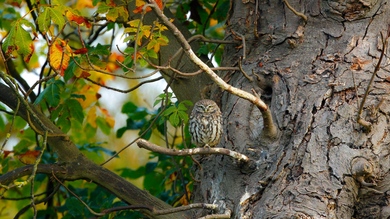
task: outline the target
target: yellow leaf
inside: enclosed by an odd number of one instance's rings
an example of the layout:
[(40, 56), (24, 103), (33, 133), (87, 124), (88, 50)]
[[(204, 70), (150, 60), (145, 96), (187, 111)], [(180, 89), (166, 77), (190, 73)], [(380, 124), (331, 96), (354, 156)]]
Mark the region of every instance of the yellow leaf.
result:
[(61, 75), (63, 76), (65, 71), (68, 66), (71, 54), (71, 49), (67, 43), (67, 42), (58, 38), (57, 38), (55, 42), (52, 43), (49, 49), (49, 62), (52, 68)]
[(73, 6), (77, 9), (92, 8), (94, 8), (92, 1), (93, 0), (78, 0), (75, 6)]
[(134, 19), (136, 20), (132, 20), (127, 23), (132, 27), (138, 27), (140, 20), (141, 19)]
[(96, 119), (97, 118), (96, 111), (96, 106), (92, 107), (89, 111), (87, 115), (87, 119), (86, 119), (89, 125), (90, 124), (93, 128), (97, 128)]
[(85, 100), (79, 98), (78, 100), (80, 103), (83, 109), (84, 109), (90, 106), (94, 103), (100, 98), (100, 94), (98, 92), (100, 86), (94, 84), (92, 85), (86, 85), (81, 88), (77, 94), (84, 95), (85, 99)]
[(114, 117), (113, 117), (109, 114), (108, 110), (104, 108), (100, 108), (101, 112), (104, 114), (105, 118), (106, 121), (111, 128), (113, 128), (115, 124), (115, 120)]

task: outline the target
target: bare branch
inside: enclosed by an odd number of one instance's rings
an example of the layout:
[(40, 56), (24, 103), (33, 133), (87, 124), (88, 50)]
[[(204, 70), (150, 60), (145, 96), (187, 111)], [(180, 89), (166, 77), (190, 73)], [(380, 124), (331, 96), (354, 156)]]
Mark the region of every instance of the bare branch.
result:
[(262, 111), (267, 111), (268, 107), (262, 100), (247, 92), (232, 86), (228, 84), (221, 78), (194, 53), (189, 44), (181, 32), (177, 28), (174, 24), (170, 22), (168, 18), (164, 15), (157, 5), (154, 0), (149, 0), (153, 9), (155, 13), (167, 27), (175, 36), (183, 48), (184, 51), (195, 64), (201, 69), (207, 73), (210, 77), (220, 88), (249, 101), (258, 107)]
[(217, 154), (226, 155), (234, 158), (240, 161), (247, 162), (251, 160), (246, 156), (237, 152), (224, 148), (202, 148), (186, 149), (180, 150), (164, 148), (143, 139), (139, 139), (136, 141), (137, 145), (141, 148), (144, 148), (151, 151), (163, 154), (175, 156), (185, 156), (201, 154), (205, 155), (212, 154)]
[(135, 86), (129, 89), (125, 90), (123, 90), (112, 87), (107, 86), (99, 83), (89, 78), (84, 78), (88, 81), (99, 86), (107, 89), (116, 91), (117, 92), (124, 93), (128, 93), (133, 91), (137, 89), (143, 85), (149, 83), (155, 82), (160, 80), (164, 78), (160, 76), (161, 77), (159, 77), (152, 79), (143, 81), (139, 83)]

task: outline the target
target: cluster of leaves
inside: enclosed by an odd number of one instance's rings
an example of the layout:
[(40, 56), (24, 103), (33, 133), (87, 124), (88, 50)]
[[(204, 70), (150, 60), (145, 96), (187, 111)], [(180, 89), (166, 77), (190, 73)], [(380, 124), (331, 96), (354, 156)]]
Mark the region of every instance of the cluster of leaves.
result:
[[(224, 27), (231, 1), (227, 0), (188, 0), (184, 1), (174, 1), (171, 6), (176, 9), (174, 12), (176, 17), (190, 30), (195, 34), (199, 34), (212, 39), (222, 39), (225, 35), (224, 31)], [(214, 44), (204, 43), (197, 52), (200, 55), (204, 55), (213, 54), (216, 62), (220, 65), (223, 49), (223, 45), (218, 45)]]
[(131, 102), (127, 102), (127, 103), (123, 105), (121, 112), (127, 115), (126, 126), (118, 129), (117, 134), (118, 138), (122, 137), (126, 130), (139, 130), (139, 136), (147, 140), (151, 137), (153, 130), (157, 130), (160, 134), (164, 136), (167, 132), (165, 122), (168, 121), (173, 127), (177, 128), (187, 124), (189, 119), (187, 112), (188, 108), (187, 107), (193, 104), (189, 101), (185, 101), (172, 103), (172, 99), (173, 93), (162, 94), (160, 94), (154, 104), (156, 106), (161, 103), (165, 103), (156, 110), (151, 111), (144, 107), (140, 107)]
[[(134, 65), (134, 56), (141, 66), (147, 66), (148, 62), (146, 60), (150, 58), (158, 59), (158, 52), (160, 51), (160, 47), (168, 45), (169, 39), (161, 33), (167, 29), (165, 26), (156, 21), (155, 21), (153, 25), (143, 25), (140, 19), (130, 21), (128, 24), (131, 27), (125, 28), (125, 33), (129, 35), (123, 40), (126, 42), (133, 42), (137, 45), (138, 49), (136, 51), (135, 46), (126, 48), (124, 52), (128, 55), (123, 64), (129, 68), (130, 68)], [(134, 54), (135, 50), (136, 52), (135, 56)]]
[[(106, 148), (104, 143), (91, 142), (99, 131), (107, 136), (113, 131), (115, 122), (113, 116), (99, 103), (101, 87), (107, 87), (107, 82), (115, 78), (113, 72), (117, 70), (128, 73), (134, 73), (136, 65), (144, 67), (148, 65), (150, 59), (157, 59), (161, 48), (169, 43), (164, 33), (167, 28), (157, 21), (150, 25), (145, 25), (140, 18), (127, 22), (130, 13), (137, 13), (141, 15), (152, 9), (144, 7), (146, 1), (136, 0), (136, 9), (129, 13), (126, 0), (121, 6), (110, 0), (102, 1), (95, 0), (87, 1), (64, 2), (60, 0), (52, 0), (49, 5), (44, 2), (34, 1), (27, 4), (16, 1), (0, 1), (0, 28), (2, 32), (2, 49), (7, 59), (12, 61), (16, 67), (7, 75), (18, 75), (22, 72), (36, 72), (39, 77), (31, 90), (26, 89), (26, 96), (65, 133), (69, 135), (71, 139), (87, 157), (98, 163), (104, 162), (105, 156), (114, 156), (115, 152)], [(154, 105), (160, 108), (153, 110), (138, 106), (132, 102), (125, 103), (122, 107), (122, 112), (128, 116), (125, 126), (117, 130), (116, 135), (119, 139), (128, 130), (138, 130), (141, 138), (150, 139), (153, 133), (165, 139), (174, 136), (167, 144), (171, 147), (183, 148), (190, 144), (188, 130), (183, 128), (188, 122), (188, 107), (192, 105), (189, 101), (173, 102), (173, 93), (160, 94)], [(189, 203), (192, 180), (189, 168), (193, 163), (190, 157), (173, 157), (151, 153), (150, 163), (135, 170), (124, 168), (118, 169), (122, 176), (131, 179), (144, 178), (143, 187), (154, 195), (172, 204), (183, 205)], [(7, 141), (18, 140), (8, 152), (1, 146), (0, 174), (4, 174), (15, 168), (28, 164), (33, 164), (42, 150), (42, 136), (38, 135), (25, 121), (8, 111), (9, 109), (0, 105), (0, 124), (0, 138)], [(225, 20), (222, 14), (226, 14), (226, 0), (220, 1), (191, 1), (202, 7), (198, 11), (188, 2), (179, 4), (175, 13), (194, 33), (220, 39), (223, 33), (220, 28)], [(125, 205), (107, 191), (93, 184), (77, 181), (66, 185), (93, 209), (98, 212), (111, 207)], [(92, 216), (85, 206), (65, 189), (60, 188), (56, 201), (52, 201), (56, 207), (38, 211), (38, 216), (63, 214), (65, 218), (86, 217)], [(117, 29), (123, 30), (122, 39), (126, 47), (123, 51), (113, 52), (113, 40), (96, 40), (106, 32), (112, 31), (112, 36), (118, 34)], [(53, 184), (48, 176), (37, 174), (34, 192), (39, 193), (45, 188)], [(221, 47), (204, 44), (198, 54), (215, 53), (216, 60), (220, 61)], [(16, 198), (23, 194), (30, 194), (29, 187), (12, 190), (0, 190), (2, 198), (4, 191), (9, 198)], [(57, 156), (49, 149), (43, 152), (42, 163), (56, 163)], [(19, 210), (30, 204), (30, 196), (16, 205)], [(200, 20), (193, 17), (189, 23), (184, 18), (189, 12), (200, 15)], [(182, 137), (171, 134), (169, 130), (185, 130)], [(116, 218), (128, 218), (128, 212), (117, 213)], [(4, 63), (0, 63), (0, 71), (8, 71)], [(32, 92), (37, 92), (37, 97), (27, 95)], [(163, 1), (156, 1), (161, 9)], [(106, 200), (103, 205), (98, 200)]]
[[(153, 153), (150, 157), (151, 161), (135, 170), (124, 168), (117, 169), (122, 177), (133, 179), (137, 179), (143, 176), (143, 187), (153, 195), (170, 204), (176, 206), (186, 205), (190, 202), (193, 180), (191, 175), (190, 168), (192, 166), (193, 162), (190, 157), (174, 157)], [(179, 148), (183, 148), (182, 144), (176, 146)]]
[[(118, 169), (123, 177), (134, 179), (144, 177), (143, 183), (143, 187), (149, 191), (150, 193), (171, 204), (184, 205), (189, 203), (190, 193), (192, 186), (192, 180), (189, 168), (193, 165), (190, 157), (174, 157), (153, 153), (149, 158), (151, 161), (135, 170), (124, 168)], [(122, 108), (122, 112), (128, 116), (126, 126), (118, 129), (117, 136), (121, 137), (126, 130), (139, 130), (139, 135), (145, 139), (149, 139), (155, 130), (162, 136), (166, 136), (167, 132), (166, 125), (167, 120), (174, 129), (179, 128), (188, 124), (188, 116), (187, 112), (188, 108), (192, 103), (188, 101), (184, 101), (180, 103), (172, 103), (172, 93), (163, 93), (158, 96), (155, 105), (163, 103), (157, 110), (151, 111), (143, 107), (140, 107), (131, 102), (126, 103)], [(186, 139), (181, 143), (176, 145), (176, 148), (181, 149), (185, 148), (185, 145), (190, 145), (188, 129), (185, 129), (185, 133), (181, 138)], [(156, 187), (156, 181), (158, 184)]]

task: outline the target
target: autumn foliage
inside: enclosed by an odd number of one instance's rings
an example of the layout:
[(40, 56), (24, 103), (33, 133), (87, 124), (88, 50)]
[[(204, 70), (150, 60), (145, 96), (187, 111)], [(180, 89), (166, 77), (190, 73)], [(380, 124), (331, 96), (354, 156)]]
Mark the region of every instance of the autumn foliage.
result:
[[(142, 157), (128, 148), (132, 145), (133, 140), (140, 137), (153, 141), (162, 141), (171, 147), (186, 148), (191, 146), (188, 131), (185, 127), (188, 122), (187, 112), (192, 103), (188, 100), (178, 103), (173, 93), (167, 89), (147, 98), (153, 100), (144, 106), (144, 93), (153, 94), (139, 90), (142, 85), (159, 81), (162, 77), (157, 70), (150, 72), (161, 58), (163, 48), (169, 45), (170, 41), (167, 35), (167, 27), (158, 20), (148, 23), (143, 20), (145, 13), (153, 13), (151, 5), (142, 0), (128, 1), (106, 1), (88, 0), (64, 2), (59, 0), (47, 1), (0, 1), (1, 56), (0, 69), (0, 85), (14, 91), (16, 96), (20, 97), (17, 108), (11, 108), (0, 102), (0, 138), (3, 142), (0, 152), (0, 178), (11, 171), (31, 166), (58, 164), (61, 159), (48, 140), (58, 138), (62, 141), (74, 144), (82, 155), (96, 163), (147, 190), (154, 196), (174, 206), (186, 205), (190, 203), (191, 191), (193, 184), (189, 168), (193, 162), (190, 157), (171, 157), (159, 154), (145, 153)], [(57, 179), (51, 174), (34, 173), (5, 185), (0, 179), (0, 219), (3, 213), (1, 206), (13, 206), (14, 202), (2, 199), (24, 196), (30, 197), (15, 204), (16, 218), (20, 214), (29, 218), (49, 215), (54, 218), (61, 214), (65, 218), (92, 217), (83, 204), (65, 188), (79, 188), (78, 198), (93, 201), (88, 203), (92, 206), (102, 199), (106, 204), (95, 208), (101, 211), (114, 206), (122, 206), (127, 204), (112, 193), (101, 186), (88, 181), (81, 180), (73, 182)], [(216, 60), (220, 60), (221, 49), (204, 44), (197, 54), (206, 54), (210, 51), (217, 51)], [(179, 21), (184, 22), (189, 11), (187, 2), (183, 7), (176, 7)], [(40, 119), (37, 112), (62, 132), (54, 134), (44, 123), (34, 124)], [(141, 214), (131, 211), (117, 213), (118, 218), (139, 218)], [(44, 206), (38, 203), (48, 190), (55, 185), (57, 190), (41, 203), (51, 203)], [(195, 33), (200, 33), (203, 27), (192, 23), (189, 28)], [(170, 7), (161, 0), (156, 0), (158, 8)], [(21, 109), (27, 109), (26, 117), (18, 116)], [(28, 210), (24, 212), (22, 205), (26, 205)], [(38, 202), (33, 208), (32, 200)], [(113, 104), (118, 98), (121, 102)]]

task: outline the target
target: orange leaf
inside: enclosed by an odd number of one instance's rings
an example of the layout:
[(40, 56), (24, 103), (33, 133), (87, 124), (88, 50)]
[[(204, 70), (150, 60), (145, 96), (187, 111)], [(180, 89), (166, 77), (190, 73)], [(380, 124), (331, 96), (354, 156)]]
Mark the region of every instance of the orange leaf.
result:
[(70, 58), (71, 53), (71, 49), (67, 43), (63, 40), (57, 38), (57, 40), (51, 44), (49, 51), (49, 61), (51, 65), (56, 71), (60, 71), (60, 75), (63, 76), (65, 71), (68, 66)]
[(31, 51), (30, 53), (25, 56), (24, 57), (24, 61), (27, 63), (29, 63), (30, 60), (32, 55), (33, 55), (35, 48), (33, 43), (32, 43), (28, 46), (30, 47), (29, 51)]
[(13, 151), (3, 150), (4, 158), (6, 158), (9, 154), (13, 153)]
[(34, 151), (28, 151), (23, 154), (18, 155), (20, 161), (25, 164), (34, 164), (36, 160), (40, 153), (41, 152), (36, 150)]
[(120, 54), (116, 53), (111, 53), (108, 59), (107, 70), (110, 72), (112, 72), (120, 68), (121, 66), (117, 64), (117, 62), (115, 61), (122, 62), (124, 61), (124, 56)]
[(82, 71), (81, 75), (78, 77), (83, 78), (88, 78), (91, 74), (90, 73), (86, 71)]
[(68, 11), (67, 11), (65, 15), (66, 15), (66, 16), (69, 21), (73, 21), (77, 23), (79, 25), (85, 24), (87, 28), (90, 28), (91, 27), (91, 23), (84, 17), (73, 13), (74, 12)]
[(109, 126), (113, 128), (115, 124), (115, 120), (114, 117), (113, 117), (109, 114), (108, 110), (104, 108), (100, 108), (101, 112), (105, 115), (105, 119), (106, 121), (109, 125)]
[(75, 6), (73, 7), (77, 9), (84, 8), (94, 8), (92, 1), (93, 0), (78, 0)]
[(89, 51), (88, 50), (87, 48), (80, 48), (82, 49), (78, 49), (72, 52), (75, 54), (85, 54)]
[[(136, 8), (132, 11), (135, 13), (141, 13), (143, 12), (143, 8), (145, 4), (146, 4), (144, 0), (136, 0)], [(156, 3), (161, 10), (163, 8), (163, 4), (162, 0), (155, 0)], [(149, 7), (148, 6), (145, 10), (145, 12), (147, 12), (151, 11), (151, 8)]]

